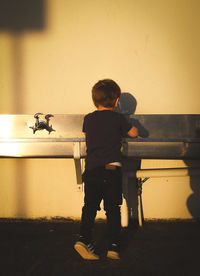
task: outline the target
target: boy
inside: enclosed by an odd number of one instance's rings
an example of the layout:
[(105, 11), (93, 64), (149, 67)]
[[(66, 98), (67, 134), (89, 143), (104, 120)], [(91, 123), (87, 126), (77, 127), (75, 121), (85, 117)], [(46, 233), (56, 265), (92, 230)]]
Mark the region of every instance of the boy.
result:
[(94, 260), (98, 260), (99, 256), (95, 252), (92, 242), (92, 231), (97, 211), (100, 210), (100, 203), (103, 198), (107, 219), (108, 245), (107, 257), (113, 259), (119, 259), (119, 240), (121, 225), (121, 219), (120, 206), (122, 203), (122, 191), (121, 154), (121, 143), (122, 137), (128, 135), (132, 137), (137, 137), (139, 131), (128, 122), (122, 114), (115, 112), (121, 92), (120, 88), (114, 80), (104, 79), (96, 83), (92, 89), (92, 98), (97, 110), (84, 116), (83, 131), (86, 136), (86, 142), (87, 154), (85, 162), (85, 171), (83, 175), (83, 180), (85, 184), (85, 195), (81, 221), (80, 237), (74, 246), (75, 250), (85, 259)]

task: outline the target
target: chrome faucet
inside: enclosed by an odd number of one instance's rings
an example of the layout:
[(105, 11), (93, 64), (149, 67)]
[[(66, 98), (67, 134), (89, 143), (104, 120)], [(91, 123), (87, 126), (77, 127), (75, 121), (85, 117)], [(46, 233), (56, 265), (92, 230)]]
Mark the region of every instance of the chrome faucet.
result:
[(47, 114), (45, 117), (46, 121), (40, 121), (40, 120), (39, 116), (44, 114), (42, 113), (36, 113), (34, 116), (34, 117), (36, 120), (36, 121), (34, 126), (30, 126), (29, 128), (33, 129), (33, 133), (34, 135), (37, 130), (41, 130), (46, 129), (49, 133), (49, 135), (52, 131), (56, 131), (52, 128), (52, 124), (50, 127), (49, 122), (51, 117), (55, 117), (51, 114)]

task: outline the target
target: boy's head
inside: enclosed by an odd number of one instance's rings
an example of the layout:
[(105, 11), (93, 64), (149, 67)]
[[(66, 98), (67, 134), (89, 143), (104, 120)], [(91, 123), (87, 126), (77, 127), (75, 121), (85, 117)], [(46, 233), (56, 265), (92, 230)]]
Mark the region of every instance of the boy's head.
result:
[(121, 93), (121, 90), (117, 83), (110, 79), (104, 79), (99, 81), (93, 86), (92, 91), (92, 98), (95, 105), (97, 107), (101, 106), (110, 108), (114, 108), (115, 106), (116, 100), (120, 97)]

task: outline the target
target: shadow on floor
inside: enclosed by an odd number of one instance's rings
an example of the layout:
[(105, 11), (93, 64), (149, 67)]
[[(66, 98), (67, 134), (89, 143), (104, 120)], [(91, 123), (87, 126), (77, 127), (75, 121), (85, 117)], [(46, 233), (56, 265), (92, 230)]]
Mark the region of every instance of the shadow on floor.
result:
[(106, 227), (105, 222), (101, 220), (96, 222), (95, 229), (95, 237), (97, 241), (97, 249), (102, 257), (100, 261), (88, 261), (82, 260), (73, 248), (74, 243), (77, 239), (79, 231), (79, 221), (65, 220), (43, 221), (16, 221), (0, 220), (0, 252), (1, 256), (0, 263), (1, 276), (12, 275), (16, 276), (21, 275), (60, 275), (96, 275), (113, 276), (128, 275), (199, 275), (199, 258), (198, 254), (200, 246), (200, 223), (193, 221), (175, 221), (171, 222), (161, 221), (153, 221), (145, 222), (143, 228), (139, 228), (130, 222), (129, 228), (123, 228), (121, 236), (121, 261), (106, 260), (105, 255), (105, 237), (104, 232)]

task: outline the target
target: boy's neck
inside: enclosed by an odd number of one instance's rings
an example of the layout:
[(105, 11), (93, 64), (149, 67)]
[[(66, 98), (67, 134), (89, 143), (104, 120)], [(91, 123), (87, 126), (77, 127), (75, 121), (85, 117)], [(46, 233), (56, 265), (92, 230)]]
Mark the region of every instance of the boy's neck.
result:
[(115, 107), (110, 107), (98, 106), (97, 109), (99, 111), (105, 110), (109, 110), (114, 111), (115, 109)]

